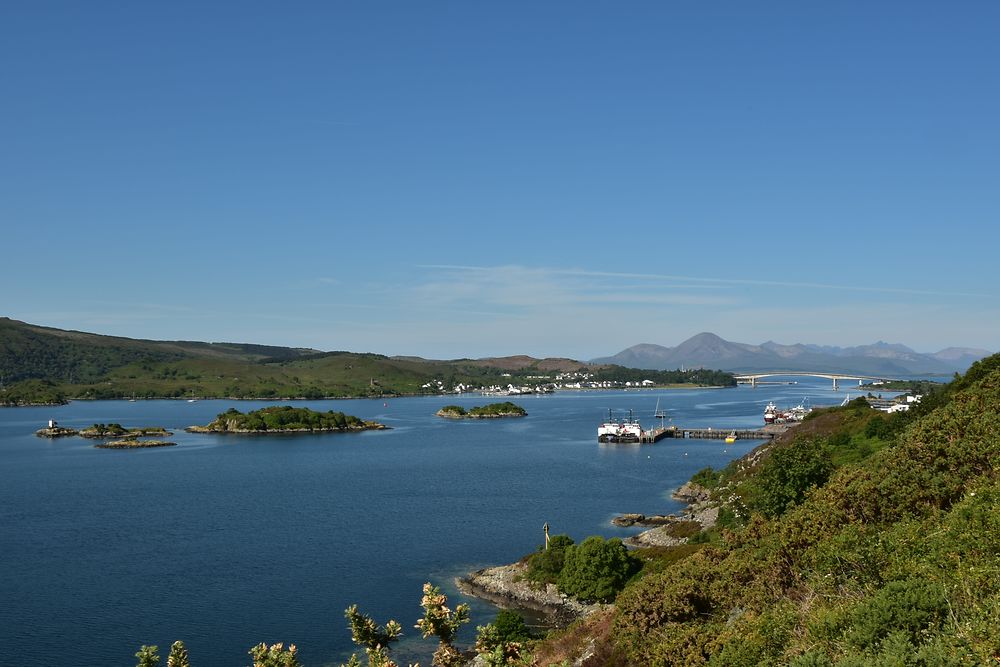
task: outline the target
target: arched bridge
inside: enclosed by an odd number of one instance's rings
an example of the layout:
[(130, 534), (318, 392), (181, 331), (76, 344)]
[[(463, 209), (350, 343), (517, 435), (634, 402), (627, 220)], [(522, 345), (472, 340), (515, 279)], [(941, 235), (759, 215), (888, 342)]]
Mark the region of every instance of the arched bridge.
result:
[(734, 375), (737, 383), (746, 384), (756, 387), (757, 381), (763, 378), (780, 376), (811, 377), (825, 378), (832, 380), (834, 391), (838, 390), (838, 382), (841, 380), (858, 380), (860, 385), (865, 380), (889, 382), (894, 379), (881, 376), (870, 376), (854, 374), (847, 374), (820, 372), (786, 371), (769, 371), (749, 374)]

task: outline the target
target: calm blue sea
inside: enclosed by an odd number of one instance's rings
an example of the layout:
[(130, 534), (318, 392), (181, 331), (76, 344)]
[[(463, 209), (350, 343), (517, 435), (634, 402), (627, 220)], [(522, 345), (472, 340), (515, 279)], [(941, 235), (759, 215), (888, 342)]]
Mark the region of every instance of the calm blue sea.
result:
[[(521, 420), (453, 421), (436, 418), (433, 412), (450, 402), (469, 407), (497, 400), (478, 396), (301, 402), (317, 410), (333, 409), (384, 422), (394, 430), (369, 433), (259, 437), (197, 435), (176, 431), (177, 447), (129, 451), (99, 450), (81, 438), (46, 440), (32, 434), (50, 418), (77, 428), (100, 422), (179, 428), (206, 423), (231, 406), (247, 411), (270, 403), (223, 401), (76, 402), (60, 407), (0, 409), (0, 637), (22, 667), (74, 665), (132, 666), (140, 644), (158, 644), (164, 656), (173, 639), (185, 640), (195, 667), (237, 667), (249, 664), (247, 649), (257, 642), (295, 642), (305, 666), (339, 665), (353, 648), (342, 611), (354, 602), (381, 622), (393, 617), (403, 623), (405, 638), (394, 653), (401, 663), (419, 659), (428, 665), (433, 646), (415, 631), (422, 582), (433, 581), (459, 600), (452, 578), (476, 568), (514, 561), (540, 545), (543, 523), (578, 540), (592, 534), (627, 536), (637, 530), (613, 528), (609, 520), (621, 512), (666, 513), (682, 509), (668, 494), (703, 466), (721, 467), (759, 443), (665, 440), (651, 446), (598, 445), (595, 430), (609, 409), (632, 410), (650, 427), (657, 398), (678, 426), (727, 428), (760, 425), (767, 401), (791, 407), (804, 399), (817, 406), (841, 403), (847, 391), (833, 392), (824, 380), (796, 384), (699, 390), (578, 392), (516, 399), (530, 414)], [(472, 599), (473, 621), (463, 638), (471, 644), (475, 625), (489, 622), (496, 609)]]

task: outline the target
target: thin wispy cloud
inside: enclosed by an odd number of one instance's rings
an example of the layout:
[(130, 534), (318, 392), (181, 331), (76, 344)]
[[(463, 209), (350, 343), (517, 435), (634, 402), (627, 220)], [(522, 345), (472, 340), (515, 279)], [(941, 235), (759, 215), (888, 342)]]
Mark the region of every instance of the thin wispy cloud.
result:
[(637, 282), (626, 274), (620, 274), (620, 279), (611, 279), (605, 274), (511, 265), (494, 267), (462, 267), (440, 265), (425, 267), (433, 272), (427, 281), (410, 288), (412, 299), (421, 303), (451, 304), (467, 302), (507, 309), (549, 309), (573, 306), (618, 307), (646, 305), (725, 306), (740, 303), (739, 299), (727, 295), (705, 294), (718, 286)]
[[(578, 269), (552, 269), (532, 269), (554, 276), (568, 276), (586, 278), (621, 280), (625, 279), (660, 282), (660, 287), (669, 287), (671, 282), (676, 287), (692, 287), (696, 285), (735, 286), (751, 286), (837, 290), (857, 292), (930, 296), (981, 298), (991, 298), (995, 295), (972, 292), (959, 292), (909, 288), (886, 285), (852, 285), (808, 282), (726, 278), (647, 273), (613, 272)], [(524, 267), (498, 266), (494, 267), (484, 266), (452, 265), (437, 264), (439, 265), (422, 265), (418, 268), (432, 270), (475, 273), (497, 273), (514, 270), (520, 270)]]

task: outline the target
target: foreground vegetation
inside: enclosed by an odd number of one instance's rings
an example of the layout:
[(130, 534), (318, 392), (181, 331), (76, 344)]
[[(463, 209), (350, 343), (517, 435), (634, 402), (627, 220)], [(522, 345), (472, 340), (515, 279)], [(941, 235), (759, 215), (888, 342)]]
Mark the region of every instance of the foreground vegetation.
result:
[[(434, 667), (460, 667), (478, 653), (487, 667), (522, 664), (522, 648), (531, 636), (521, 616), (512, 611), (500, 611), (493, 623), (477, 627), (477, 641), (473, 651), (462, 652), (454, 644), (455, 637), (462, 625), (470, 622), (468, 605), (462, 604), (451, 610), (447, 605), (447, 597), (436, 587), (427, 582), (423, 587), (421, 602), (424, 613), (416, 622), (415, 628), (420, 630), (423, 638), (437, 640), (438, 644), (432, 660)], [(402, 634), (402, 625), (393, 619), (381, 625), (353, 605), (345, 611), (353, 642), (363, 650), (369, 667), (398, 667), (390, 656), (391, 646)], [(283, 643), (269, 645), (262, 643), (251, 648), (248, 652), (252, 659), (252, 667), (300, 667), (297, 645), (291, 644), (286, 649)], [(138, 660), (137, 667), (158, 667), (160, 663), (159, 648), (155, 645), (143, 645), (135, 655)], [(182, 641), (175, 641), (171, 647), (166, 667), (190, 667), (188, 653)], [(342, 667), (361, 667), (361, 662), (356, 653)]]

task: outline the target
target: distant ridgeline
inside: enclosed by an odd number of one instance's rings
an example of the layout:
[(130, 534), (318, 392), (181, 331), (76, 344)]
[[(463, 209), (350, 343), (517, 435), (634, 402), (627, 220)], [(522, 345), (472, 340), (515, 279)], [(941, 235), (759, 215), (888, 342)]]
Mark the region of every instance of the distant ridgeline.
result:
[(571, 378), (623, 383), (648, 381), (658, 384), (735, 385), (733, 375), (717, 371), (653, 371), (589, 364), (569, 359), (536, 359), (524, 356), (469, 360), (434, 361), (411, 357), (391, 357), (367, 353), (333, 352), (248, 344), (137, 340), (36, 326), (0, 317), (0, 405), (57, 404), (69, 399), (212, 398), (257, 399), (314, 399), (451, 393), (492, 386), (536, 387), (571, 382)]
[(385, 429), (385, 426), (376, 422), (364, 421), (355, 416), (333, 411), (320, 412), (305, 408), (296, 408), (288, 406), (275, 406), (249, 412), (245, 414), (233, 408), (218, 415), (216, 419), (206, 426), (192, 426), (186, 430), (196, 433), (253, 433), (257, 434), (270, 433), (310, 432), (353, 431)]

